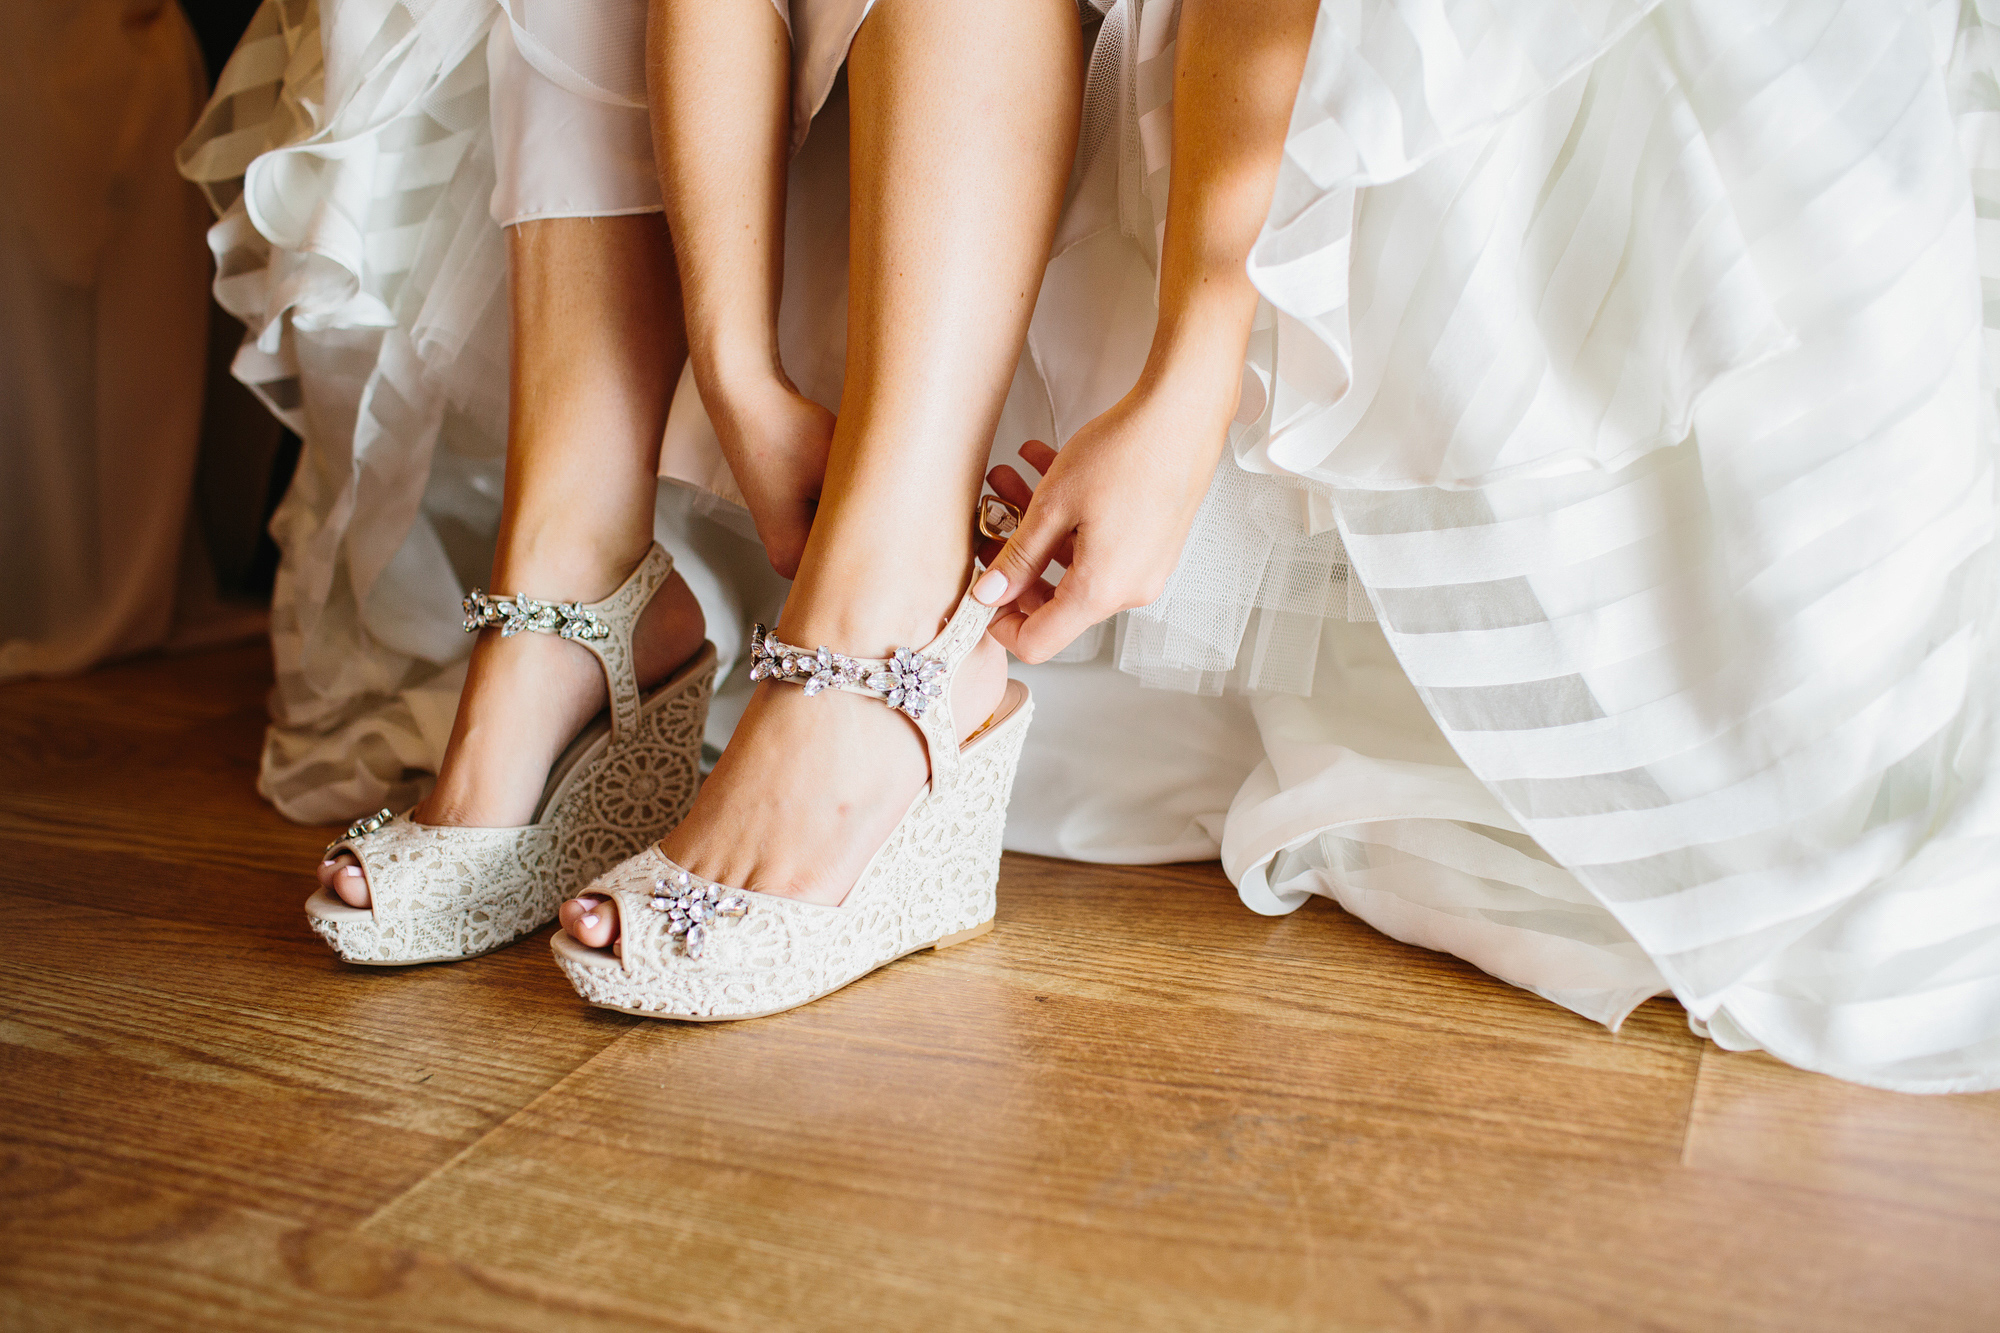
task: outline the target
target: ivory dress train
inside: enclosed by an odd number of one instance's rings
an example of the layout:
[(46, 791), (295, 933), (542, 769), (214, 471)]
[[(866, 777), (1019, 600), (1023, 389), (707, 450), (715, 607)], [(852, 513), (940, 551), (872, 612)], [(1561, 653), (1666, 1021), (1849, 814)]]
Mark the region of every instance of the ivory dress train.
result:
[[(1159, 861), (1216, 855), (1255, 910), (1280, 913), (1322, 894), (1394, 936), (1444, 950), (1606, 1024), (1668, 989), (1715, 1040), (1863, 1082), (1922, 1092), (2000, 1087), (2000, 804), (1995, 755), (1993, 381), (1983, 277), (1995, 258), (1996, 33), (1980, 4), (1817, 0), (1327, 0), (1322, 5), (1271, 214), (1250, 263), (1265, 306), (1245, 369), (1246, 406), (1167, 594), (1026, 676), (1039, 706), (1007, 845), (1092, 860)], [(457, 594), (484, 574), (503, 439), (499, 231), (538, 195), (577, 213), (650, 208), (631, 0), (567, 6), (327, 0), (323, 26), (309, 5), (269, 0), (189, 150), (223, 212), (218, 294), (253, 330), (238, 367), (306, 437), (309, 461), (280, 515), (279, 693), (265, 791), (294, 817), (328, 819), (374, 808), (440, 755), (458, 682)], [(1098, 32), (1077, 173), (994, 458), (1033, 436), (1059, 443), (1128, 388), (1147, 344), (1171, 130), (1173, 0), (1119, 0)], [(842, 107), (821, 103), (866, 2), (794, 5), (799, 74), (783, 336), (787, 368), (821, 402), (837, 402), (846, 237)], [(745, 541), (698, 401), (685, 380), (669, 424), (665, 468), (662, 531), (703, 600), (741, 699), (740, 628), (779, 594)], [(562, 114), (603, 153), (535, 151)], [(735, 717), (723, 692), (712, 739)]]

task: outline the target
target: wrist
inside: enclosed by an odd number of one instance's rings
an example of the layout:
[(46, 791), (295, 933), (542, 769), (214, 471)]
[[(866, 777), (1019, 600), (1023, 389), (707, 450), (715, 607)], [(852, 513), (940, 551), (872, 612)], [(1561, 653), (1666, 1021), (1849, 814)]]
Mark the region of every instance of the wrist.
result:
[(1163, 306), (1138, 388), (1150, 398), (1164, 399), (1178, 410), (1226, 422), (1235, 414), (1258, 296), (1239, 270), (1235, 274), (1183, 285), (1176, 300)]
[(698, 341), (690, 337), (689, 357), (697, 384), (706, 393), (725, 398), (752, 395), (773, 386), (782, 386), (787, 383), (775, 341), (760, 337), (724, 337)]
[(1134, 388), (1134, 395), (1183, 421), (1192, 429), (1224, 431), (1235, 416), (1240, 396), (1248, 337), (1240, 342), (1227, 338), (1185, 340), (1154, 348)]

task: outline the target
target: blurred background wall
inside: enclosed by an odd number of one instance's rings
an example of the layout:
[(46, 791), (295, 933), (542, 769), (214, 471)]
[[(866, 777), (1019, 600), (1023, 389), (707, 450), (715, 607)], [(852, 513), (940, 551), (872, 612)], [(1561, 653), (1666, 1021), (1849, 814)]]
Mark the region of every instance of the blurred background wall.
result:
[(296, 459), (296, 443), (226, 371), (242, 329), (211, 304), (206, 202), (175, 170), (174, 153), (255, 6), (242, 0), (195, 0), (185, 12), (170, 0), (0, 0), (0, 153), (0, 678), (75, 672), (102, 660), (154, 648), (191, 646), (260, 632), (276, 554), (263, 527)]

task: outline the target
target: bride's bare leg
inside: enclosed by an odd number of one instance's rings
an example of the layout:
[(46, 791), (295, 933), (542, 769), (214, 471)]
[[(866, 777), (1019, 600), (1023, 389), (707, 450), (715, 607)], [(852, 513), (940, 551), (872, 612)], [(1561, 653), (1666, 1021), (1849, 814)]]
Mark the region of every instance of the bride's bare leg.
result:
[(649, 101), (662, 191), (682, 279), (690, 355), (704, 402), (774, 567), (787, 579), (795, 575), (810, 529), (834, 424), (832, 413), (798, 393), (780, 364), (777, 327), (782, 278), (786, 174), (791, 126), (791, 40), (770, 0), (652, 0), (648, 26)]
[[(668, 404), (685, 355), (675, 270), (663, 219), (656, 215), (538, 220), (510, 228), (511, 364), (509, 448), (502, 516), (490, 591), (593, 601), (614, 590), (643, 557), (652, 539), (657, 460)], [(606, 701), (603, 672), (588, 651), (550, 635), (485, 632), (473, 649), (465, 688), (435, 789), (412, 812), (419, 823), (512, 827), (531, 819), (555, 756)], [(656, 595), (635, 632), (636, 668), (642, 684), (662, 679), (700, 647), (705, 632), (698, 604), (677, 574)], [(320, 867), (320, 879), (353, 906), (368, 905), (366, 880), (346, 854)]]
[[(1075, 140), (1081, 87), (1076, 10), (1071, 0), (882, 0), (864, 25), (849, 55), (852, 258), (847, 378), (817, 517), (778, 632), (785, 641), (873, 656), (928, 642), (955, 604), (971, 564), (971, 516), (988, 447), (1019, 353), (1054, 231)], [(926, 779), (926, 761), (914, 726), (879, 703), (834, 690), (815, 697), (767, 683), (755, 697), (687, 820), (662, 843), (667, 854), (701, 875), (737, 886), (838, 904)], [(987, 718), (1004, 688), (1005, 657), (990, 639), (961, 676), (954, 714), (968, 730)], [(562, 923), (581, 943), (603, 947), (616, 933), (612, 904), (586, 899), (563, 905)]]

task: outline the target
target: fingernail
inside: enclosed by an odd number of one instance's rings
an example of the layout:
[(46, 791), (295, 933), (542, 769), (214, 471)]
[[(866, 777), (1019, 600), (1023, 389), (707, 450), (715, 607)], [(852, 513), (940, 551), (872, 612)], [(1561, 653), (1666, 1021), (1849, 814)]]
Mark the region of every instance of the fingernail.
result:
[(1004, 594), (1007, 584), (1006, 576), (998, 570), (987, 570), (975, 584), (972, 590), (972, 595), (976, 601), (989, 606), (995, 605)]
[(595, 928), (599, 923), (599, 916), (594, 913), (587, 913), (580, 919), (580, 923), (583, 927), (590, 928)]

